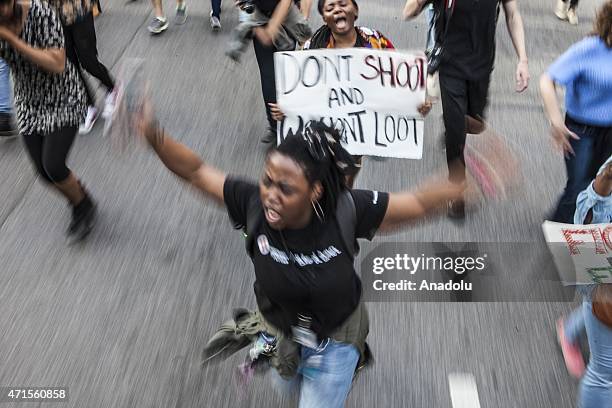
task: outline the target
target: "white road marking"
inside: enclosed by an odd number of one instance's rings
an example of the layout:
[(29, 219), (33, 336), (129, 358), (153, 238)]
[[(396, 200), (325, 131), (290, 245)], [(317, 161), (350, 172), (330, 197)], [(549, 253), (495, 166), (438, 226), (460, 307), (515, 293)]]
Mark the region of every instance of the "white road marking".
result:
[(465, 373), (453, 373), (448, 376), (452, 407), (453, 408), (480, 408), (480, 405), (476, 382), (473, 375)]

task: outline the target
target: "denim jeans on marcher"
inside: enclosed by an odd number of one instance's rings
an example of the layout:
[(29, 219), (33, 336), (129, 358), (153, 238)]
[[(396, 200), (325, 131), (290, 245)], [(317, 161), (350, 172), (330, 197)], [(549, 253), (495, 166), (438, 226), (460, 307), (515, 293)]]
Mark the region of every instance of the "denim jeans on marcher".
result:
[(221, 0), (211, 0), (212, 15), (218, 18), (220, 18), (221, 10)]
[(11, 94), (10, 73), (9, 67), (3, 59), (0, 59), (0, 113), (8, 113), (12, 112)]
[(576, 309), (565, 321), (566, 334), (569, 341), (577, 341), (580, 332), (586, 329), (590, 352), (590, 359), (584, 376), (581, 381), (578, 398), (578, 408), (607, 408), (612, 407), (612, 328), (605, 325), (593, 315), (591, 301), (585, 300), (580, 308)]
[(275, 388), (282, 394), (299, 394), (299, 408), (343, 408), (350, 389), (359, 358), (359, 352), (355, 346), (330, 340), (326, 340), (323, 347), (318, 350), (302, 347), (301, 352), (301, 360), (296, 377), (291, 380), (285, 380), (273, 369), (273, 380)]
[(573, 222), (578, 194), (586, 188), (593, 178), (595, 174), (591, 174), (593, 166), (593, 161), (596, 152), (595, 148), (598, 144), (598, 139), (604, 137), (607, 128), (589, 126), (578, 122), (566, 116), (565, 123), (568, 129), (576, 134), (581, 139), (577, 140), (570, 138), (570, 143), (574, 151), (574, 155), (569, 155), (565, 158), (565, 162), (567, 174), (567, 181), (564, 192), (560, 198), (553, 216), (552, 221), (571, 224)]

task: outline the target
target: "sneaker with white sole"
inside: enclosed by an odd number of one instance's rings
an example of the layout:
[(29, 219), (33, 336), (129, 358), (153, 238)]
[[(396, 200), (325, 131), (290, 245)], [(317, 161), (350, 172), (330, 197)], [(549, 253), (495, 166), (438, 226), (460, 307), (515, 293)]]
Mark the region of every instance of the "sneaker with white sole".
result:
[(97, 108), (93, 106), (89, 106), (87, 110), (87, 114), (85, 120), (85, 121), (79, 128), (79, 134), (89, 134), (92, 129), (98, 117), (99, 113)]
[(221, 25), (220, 20), (217, 16), (214, 16), (212, 10), (210, 13), (210, 24), (213, 31), (218, 31), (221, 29)]
[(182, 4), (177, 6), (176, 11), (175, 20), (175, 24), (178, 25), (184, 25), (187, 19), (187, 11), (186, 13), (187, 8), (185, 4), (184, 3)]
[(107, 120), (111, 118), (115, 108), (117, 93), (115, 89), (114, 89), (108, 93), (105, 100), (105, 104), (102, 116), (105, 120)]
[(159, 34), (166, 30), (168, 27), (168, 22), (166, 18), (164, 17), (155, 17), (151, 22), (148, 27), (148, 31), (153, 34)]
[(555, 15), (561, 20), (567, 20), (568, 16), (567, 17), (568, 10), (568, 6), (569, 6), (568, 2), (566, 2), (562, 0), (557, 0), (557, 4), (555, 10)]
[(572, 25), (578, 25), (578, 19), (575, 8), (569, 8), (567, 14), (567, 18), (568, 22)]

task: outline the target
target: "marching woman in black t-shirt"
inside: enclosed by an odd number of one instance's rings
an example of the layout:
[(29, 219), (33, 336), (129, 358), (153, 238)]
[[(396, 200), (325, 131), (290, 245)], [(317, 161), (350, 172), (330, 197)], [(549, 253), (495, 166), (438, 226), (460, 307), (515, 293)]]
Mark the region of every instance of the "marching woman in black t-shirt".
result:
[(54, 187), (65, 196), (72, 206), (72, 220), (67, 231), (70, 239), (81, 239), (93, 228), (95, 205), (74, 174), (66, 165), (66, 160), (77, 132), (77, 128), (84, 118), (87, 105), (85, 88), (76, 68), (66, 57), (64, 37), (60, 21), (51, 6), (38, 0), (29, 2), (13, 0), (0, 0), (0, 55), (11, 68), (14, 80), (15, 105), (19, 127), (28, 153), (42, 179)]
[(301, 382), (300, 407), (341, 407), (346, 399), (358, 361), (364, 356), (368, 326), (367, 313), (361, 301), (361, 282), (354, 269), (353, 254), (342, 232), (348, 225), (340, 225), (338, 213), (339, 203), (350, 194), (354, 208), (352, 220), (353, 241), (357, 238), (372, 239), (378, 229), (389, 229), (425, 216), (429, 211), (464, 193), (461, 186), (449, 183), (434, 184), (414, 192), (392, 193), (346, 189), (345, 178), (354, 168), (351, 156), (340, 144), (338, 132), (319, 122), (308, 122), (302, 133), (290, 135), (278, 146), (272, 146), (267, 154), (259, 183), (232, 177), (204, 163), (197, 154), (165, 133), (156, 123), (150, 103), (146, 102), (136, 121), (139, 130), (168, 169), (221, 205), (225, 205), (230, 216), (237, 226), (246, 227), (248, 247), (255, 270), (255, 289), (258, 307), (267, 331), (279, 334), (288, 343), (295, 345), (298, 375), (293, 379)]

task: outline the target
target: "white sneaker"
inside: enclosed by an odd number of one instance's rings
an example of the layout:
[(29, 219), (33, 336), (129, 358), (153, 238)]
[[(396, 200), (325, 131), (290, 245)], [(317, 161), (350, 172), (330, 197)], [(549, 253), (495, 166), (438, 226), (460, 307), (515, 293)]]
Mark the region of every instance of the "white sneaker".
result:
[(219, 18), (215, 16), (213, 16), (213, 12), (211, 10), (210, 15), (210, 24), (213, 31), (217, 31), (221, 29), (221, 24)]
[(79, 134), (88, 134), (92, 129), (98, 117), (98, 110), (97, 108), (93, 106), (89, 106), (87, 112), (86, 118), (84, 123), (79, 127)]
[(576, 12), (574, 8), (570, 8), (567, 13), (567, 17), (568, 21), (571, 25), (578, 25), (578, 18)]
[(117, 93), (115, 89), (114, 89), (108, 93), (105, 100), (105, 106), (103, 111), (102, 116), (105, 120), (107, 120), (111, 118), (113, 113), (114, 113)]
[(567, 14), (568, 14), (569, 1), (567, 2), (562, 1), (564, 0), (557, 0), (557, 6), (556, 4), (555, 14), (559, 19), (563, 20), (567, 20), (568, 16)]

